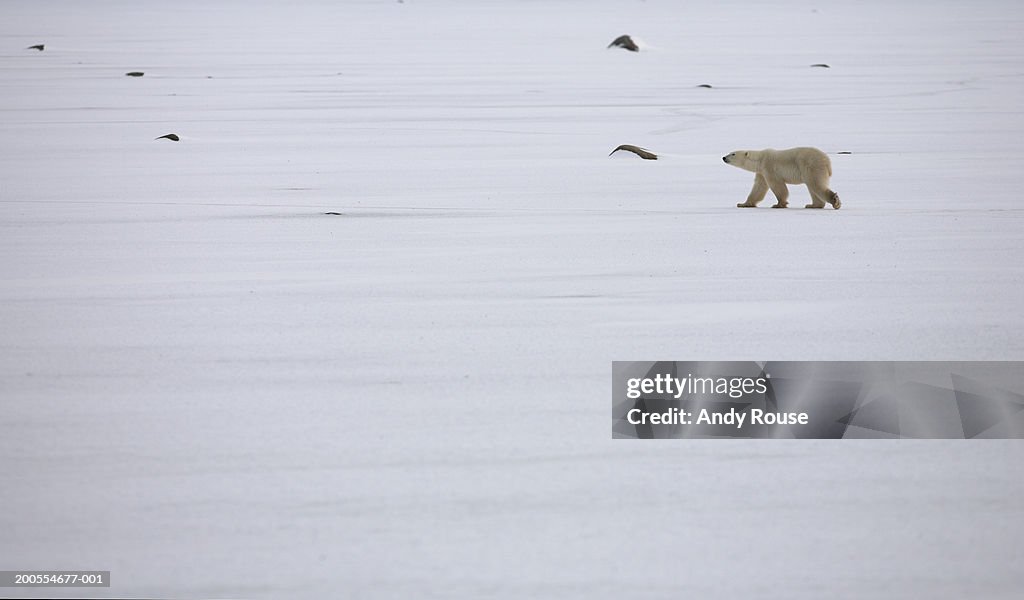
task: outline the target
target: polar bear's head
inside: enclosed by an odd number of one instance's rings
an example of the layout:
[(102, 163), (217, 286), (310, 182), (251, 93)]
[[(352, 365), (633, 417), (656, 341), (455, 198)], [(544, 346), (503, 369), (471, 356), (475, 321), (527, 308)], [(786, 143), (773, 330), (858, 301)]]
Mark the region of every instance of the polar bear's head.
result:
[(757, 172), (759, 160), (759, 151), (739, 150), (730, 153), (722, 158), (724, 162), (733, 166), (753, 172)]

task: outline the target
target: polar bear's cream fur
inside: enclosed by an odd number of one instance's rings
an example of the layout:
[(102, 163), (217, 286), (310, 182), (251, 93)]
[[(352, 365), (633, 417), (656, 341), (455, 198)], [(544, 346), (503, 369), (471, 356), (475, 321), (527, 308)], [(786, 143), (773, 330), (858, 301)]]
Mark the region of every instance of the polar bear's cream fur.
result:
[(825, 153), (815, 148), (807, 147), (800, 147), (783, 150), (768, 149), (757, 151), (752, 150), (733, 152), (723, 157), (723, 162), (742, 169), (756, 173), (753, 187), (745, 202), (737, 205), (739, 207), (756, 207), (770, 188), (778, 201), (772, 208), (786, 208), (789, 192), (786, 184), (806, 184), (813, 201), (804, 208), (822, 208), (828, 203), (838, 210), (841, 205), (839, 196), (829, 188), (829, 180), (832, 173), (830, 160)]

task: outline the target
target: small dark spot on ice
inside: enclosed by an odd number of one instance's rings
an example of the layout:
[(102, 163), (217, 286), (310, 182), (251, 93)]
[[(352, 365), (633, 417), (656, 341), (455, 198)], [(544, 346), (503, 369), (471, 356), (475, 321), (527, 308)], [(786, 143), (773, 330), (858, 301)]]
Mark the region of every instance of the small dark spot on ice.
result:
[(830, 65), (823, 63), (818, 63), (810, 65), (813, 68), (830, 68)]
[(134, 71), (130, 72), (125, 73), (126, 76), (131, 77), (140, 77), (144, 76), (144, 72)]
[(172, 133), (157, 137), (155, 140), (163, 139), (167, 139), (175, 142), (180, 141), (179, 135)]
[(849, 151), (840, 151), (836, 153), (840, 155), (849, 155), (853, 153)]
[(646, 160), (657, 160), (657, 155), (649, 150), (633, 145), (627, 144), (623, 144), (614, 149), (609, 155), (610, 156), (620, 150), (631, 152)]
[(712, 89), (712, 85), (708, 84), (700, 84), (695, 87), (699, 88)]
[(342, 216), (343, 214), (344, 213), (336, 212), (325, 212), (322, 214), (326, 215), (335, 216)]
[(633, 52), (638, 52), (639, 48), (629, 35), (621, 35), (613, 40), (608, 46), (608, 48), (615, 47), (620, 47)]
[(31, 49), (39, 51), (43, 51), (45, 49), (45, 45), (43, 44), (36, 44), (38, 45), (33, 45), (26, 48), (27, 49)]

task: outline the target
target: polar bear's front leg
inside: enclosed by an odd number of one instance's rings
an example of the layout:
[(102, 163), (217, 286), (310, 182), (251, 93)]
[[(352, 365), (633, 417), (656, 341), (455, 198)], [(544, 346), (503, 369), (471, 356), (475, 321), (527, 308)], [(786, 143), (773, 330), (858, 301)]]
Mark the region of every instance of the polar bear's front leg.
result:
[(756, 174), (753, 187), (745, 203), (737, 204), (737, 207), (756, 207), (764, 198), (769, 188), (768, 184), (763, 176), (760, 173)]
[(783, 180), (767, 180), (770, 187), (777, 199), (777, 203), (771, 207), (773, 208), (785, 208), (789, 205), (787, 201), (789, 196), (788, 188)]

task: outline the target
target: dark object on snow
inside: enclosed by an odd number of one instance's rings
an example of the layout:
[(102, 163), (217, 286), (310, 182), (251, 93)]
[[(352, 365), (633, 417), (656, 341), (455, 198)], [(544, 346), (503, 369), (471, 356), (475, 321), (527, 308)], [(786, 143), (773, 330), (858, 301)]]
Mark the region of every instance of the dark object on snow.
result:
[(42, 51), (46, 48), (44, 44), (39, 44), (37, 45), (33, 45), (26, 48), (27, 49), (32, 49), (40, 51)]
[(712, 89), (712, 86), (709, 84), (701, 84), (696, 86), (697, 88), (701, 88)]
[(341, 216), (342, 214), (343, 213), (337, 212), (325, 212), (324, 215)]
[(633, 52), (639, 51), (639, 48), (629, 35), (621, 35), (614, 40), (609, 44), (608, 48), (615, 47), (620, 47)]
[(156, 140), (163, 139), (168, 139), (174, 141), (180, 141), (179, 135), (172, 133), (157, 137)]
[(830, 68), (830, 65), (822, 63), (819, 63), (810, 65), (813, 68)]
[(144, 76), (144, 72), (134, 71), (130, 72), (127, 72), (125, 75), (129, 77), (140, 77)]
[(646, 160), (657, 160), (657, 155), (643, 148), (633, 145), (624, 144), (619, 146), (608, 155), (610, 156), (620, 150), (628, 151), (634, 153), (642, 158)]
[(836, 153), (840, 155), (849, 155), (853, 153), (849, 151), (840, 151)]

